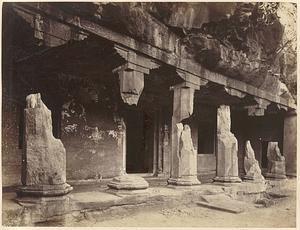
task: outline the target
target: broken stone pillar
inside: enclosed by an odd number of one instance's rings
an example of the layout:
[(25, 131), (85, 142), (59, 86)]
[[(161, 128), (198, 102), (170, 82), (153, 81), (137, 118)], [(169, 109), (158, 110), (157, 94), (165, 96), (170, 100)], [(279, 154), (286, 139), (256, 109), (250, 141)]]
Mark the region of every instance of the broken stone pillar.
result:
[(118, 125), (118, 148), (120, 148), (120, 152), (122, 152), (123, 156), (123, 167), (119, 175), (115, 177), (108, 183), (108, 187), (113, 189), (122, 190), (126, 190), (145, 189), (149, 187), (149, 186), (148, 182), (143, 178), (138, 176), (132, 175), (128, 175), (126, 172), (126, 125), (123, 119), (121, 118), (117, 118), (116, 121)]
[(264, 177), (262, 176), (260, 167), (258, 162), (255, 158), (255, 154), (253, 149), (249, 140), (247, 140), (246, 143), (245, 150), (244, 165), (245, 173), (246, 173), (242, 179), (249, 180), (256, 182), (264, 181)]
[(54, 138), (52, 131), (52, 126), (51, 111), (46, 106), (41, 99), (41, 95), (39, 94), (31, 94), (26, 97), (26, 101), (27, 105), (25, 111), (24, 148), (22, 164), (22, 182), (23, 186), (16, 191), (19, 196), (54, 196), (63, 195), (69, 193), (73, 188), (66, 183), (66, 152), (61, 140)]
[(291, 111), (286, 114), (284, 120), (284, 125), (283, 146), (283, 152), (286, 162), (286, 174), (292, 176), (296, 176), (297, 174), (297, 122), (297, 116), (296, 111)]
[(242, 182), (238, 175), (238, 159), (237, 155), (238, 151), (238, 143), (236, 138), (233, 133), (229, 130), (231, 129), (230, 107), (226, 105), (221, 105), (217, 111), (217, 175), (214, 179), (214, 181), (221, 182)]
[(193, 146), (190, 127), (187, 124), (183, 125), (182, 120), (190, 117), (193, 112), (194, 89), (189, 87), (183, 87), (179, 86), (174, 88), (174, 98), (172, 122), (172, 134), (171, 143), (172, 147), (171, 176), (168, 180), (168, 184), (175, 185), (197, 185), (201, 183), (197, 178), (197, 154)]
[(279, 145), (278, 147), (278, 142), (269, 142), (268, 145), (267, 154), (268, 164), (267, 173), (264, 175), (268, 178), (281, 179), (286, 179), (286, 173), (285, 158), (280, 152)]

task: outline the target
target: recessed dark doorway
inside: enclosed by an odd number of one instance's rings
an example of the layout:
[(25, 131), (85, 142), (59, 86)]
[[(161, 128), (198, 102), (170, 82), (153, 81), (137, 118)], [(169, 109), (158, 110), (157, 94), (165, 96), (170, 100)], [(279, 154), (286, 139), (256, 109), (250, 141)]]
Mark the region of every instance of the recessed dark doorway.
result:
[(262, 150), (261, 161), (261, 165), (262, 169), (267, 169), (268, 163), (267, 155), (268, 143), (270, 142), (266, 141), (262, 141), (261, 144), (262, 142)]
[(126, 114), (126, 173), (152, 173), (153, 169), (153, 163), (154, 141), (154, 118), (153, 114), (142, 111), (136, 108), (127, 111)]

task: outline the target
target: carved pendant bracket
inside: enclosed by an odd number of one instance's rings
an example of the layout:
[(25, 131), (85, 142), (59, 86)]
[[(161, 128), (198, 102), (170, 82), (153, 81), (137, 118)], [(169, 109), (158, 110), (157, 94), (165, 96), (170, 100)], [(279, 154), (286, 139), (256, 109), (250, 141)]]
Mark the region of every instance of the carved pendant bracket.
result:
[(267, 108), (271, 103), (270, 101), (260, 98), (254, 97), (254, 101), (255, 100), (257, 104), (243, 107), (248, 110), (248, 116), (264, 116), (264, 113)]
[(144, 80), (145, 74), (150, 74), (150, 70), (160, 66), (152, 60), (136, 53), (132, 51), (116, 45), (114, 47), (116, 51), (126, 62), (122, 65), (114, 69), (112, 73), (118, 73), (119, 77), (120, 85), (120, 93), (123, 101), (130, 105), (137, 105), (141, 94), (144, 88)]

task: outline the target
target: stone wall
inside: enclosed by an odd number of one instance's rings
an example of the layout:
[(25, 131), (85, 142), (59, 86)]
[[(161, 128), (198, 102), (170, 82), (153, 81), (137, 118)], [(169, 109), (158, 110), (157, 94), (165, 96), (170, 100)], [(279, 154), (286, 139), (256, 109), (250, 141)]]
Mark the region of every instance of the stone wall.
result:
[(117, 118), (110, 112), (95, 106), (85, 106), (75, 101), (71, 101), (63, 105), (62, 118), (62, 141), (66, 149), (67, 157), (67, 180), (76, 180), (97, 179), (119, 175), (122, 168), (123, 158), (122, 148), (120, 146), (122, 138), (118, 129)]
[(9, 101), (4, 100), (2, 104), (2, 164), (2, 186), (12, 186), (21, 184), (21, 163), (22, 151), (19, 147), (19, 122), (18, 108), (16, 103)]
[[(197, 173), (199, 178), (205, 177), (205, 181), (207, 179), (211, 179), (215, 177), (216, 169), (216, 156), (215, 154), (197, 154)], [(191, 125), (192, 138), (193, 142), (194, 148), (197, 152), (198, 153), (197, 148), (198, 150), (198, 125), (197, 121), (193, 121)]]

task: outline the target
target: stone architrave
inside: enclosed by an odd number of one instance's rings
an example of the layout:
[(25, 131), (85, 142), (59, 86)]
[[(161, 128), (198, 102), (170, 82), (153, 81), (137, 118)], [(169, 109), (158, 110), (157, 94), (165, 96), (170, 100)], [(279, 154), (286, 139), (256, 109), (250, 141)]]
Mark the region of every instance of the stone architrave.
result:
[(173, 106), (172, 129), (172, 155), (171, 176), (168, 180), (168, 184), (175, 185), (185, 185), (183, 186), (197, 185), (201, 184), (197, 177), (197, 154), (193, 146), (190, 127), (187, 124), (183, 125), (181, 121), (189, 117), (193, 113), (193, 109), (194, 89), (185, 87), (185, 88), (177, 87), (179, 88), (174, 88), (174, 102)]
[(278, 142), (269, 142), (268, 145), (267, 154), (268, 164), (267, 173), (264, 175), (268, 178), (281, 179), (286, 179), (286, 173), (285, 158), (281, 153), (278, 144)]
[(22, 166), (22, 182), (23, 186), (16, 191), (19, 196), (54, 196), (63, 195), (69, 193), (73, 188), (66, 183), (66, 152), (61, 140), (54, 138), (52, 131), (52, 126), (51, 111), (46, 106), (41, 99), (41, 95), (39, 94), (31, 94), (26, 97), (27, 105), (25, 111), (25, 118), (24, 147)]
[(238, 159), (237, 155), (238, 149), (238, 143), (236, 138), (232, 132), (231, 134), (230, 127), (231, 129), (230, 107), (226, 105), (222, 105), (218, 108), (217, 115), (217, 170), (217, 174), (213, 181), (222, 182), (242, 182), (238, 175)]
[(246, 143), (245, 150), (244, 165), (245, 173), (246, 173), (242, 179), (249, 180), (256, 182), (264, 181), (264, 177), (262, 176), (258, 161), (255, 158), (255, 154), (253, 149), (249, 140), (247, 140)]
[(118, 127), (118, 135), (120, 136), (118, 143), (118, 148), (120, 148), (120, 152), (122, 152), (123, 156), (123, 166), (118, 176), (115, 177), (107, 184), (109, 188), (120, 190), (130, 190), (143, 189), (147, 189), (149, 186), (148, 182), (143, 178), (139, 176), (133, 175), (128, 175), (126, 172), (126, 125), (123, 119), (121, 118), (117, 118), (116, 120)]

